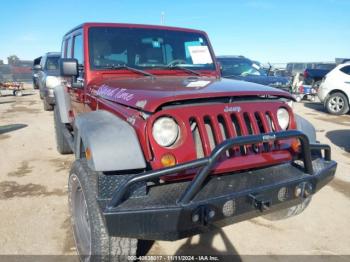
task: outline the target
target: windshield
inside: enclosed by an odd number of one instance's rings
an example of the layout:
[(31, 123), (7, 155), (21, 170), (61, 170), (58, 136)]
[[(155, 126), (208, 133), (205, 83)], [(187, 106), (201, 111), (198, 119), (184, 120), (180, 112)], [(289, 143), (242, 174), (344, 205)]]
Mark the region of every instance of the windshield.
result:
[(248, 59), (232, 58), (219, 58), (218, 61), (220, 62), (222, 69), (222, 75), (223, 77), (232, 76), (243, 76), (254, 75), (259, 76), (266, 75), (266, 72), (265, 72), (257, 65)]
[(46, 68), (46, 69), (50, 71), (53, 70), (58, 70), (59, 68), (59, 58), (61, 57), (47, 57)]
[(205, 36), (199, 33), (156, 29), (132, 28), (121, 28), (95, 27), (89, 29), (89, 42), (90, 64), (92, 69), (104, 69), (122, 65), (140, 69), (163, 68), (170, 67), (175, 65), (190, 68), (194, 70), (211, 70), (215, 69), (214, 63), (209, 49), (207, 40)]

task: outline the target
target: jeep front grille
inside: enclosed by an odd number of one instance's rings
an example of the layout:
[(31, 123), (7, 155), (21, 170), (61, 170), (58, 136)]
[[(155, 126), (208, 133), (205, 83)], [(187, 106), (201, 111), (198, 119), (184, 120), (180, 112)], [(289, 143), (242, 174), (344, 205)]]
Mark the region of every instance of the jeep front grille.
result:
[[(278, 129), (277, 119), (269, 111), (265, 112), (257, 111), (258, 112), (221, 113), (223, 114), (213, 115), (205, 114), (202, 116), (194, 116), (189, 118), (189, 121), (194, 142), (195, 142), (197, 158), (201, 158), (205, 156), (209, 156), (211, 152), (215, 147), (226, 139), (242, 136), (251, 135), (279, 131)], [(250, 145), (233, 148), (226, 153), (227, 157), (238, 155), (255, 154), (268, 151), (273, 150), (274, 146), (271, 142), (259, 145)]]

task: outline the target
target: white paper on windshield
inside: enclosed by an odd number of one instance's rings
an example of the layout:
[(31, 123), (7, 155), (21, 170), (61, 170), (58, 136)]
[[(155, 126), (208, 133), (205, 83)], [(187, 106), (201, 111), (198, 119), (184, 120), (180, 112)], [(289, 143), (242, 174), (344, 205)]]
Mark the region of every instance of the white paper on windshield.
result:
[(208, 47), (209, 46), (190, 46), (188, 48), (194, 65), (195, 64), (209, 64), (213, 63)]
[(210, 81), (201, 80), (199, 81), (194, 81), (187, 84), (186, 87), (204, 87), (210, 83)]

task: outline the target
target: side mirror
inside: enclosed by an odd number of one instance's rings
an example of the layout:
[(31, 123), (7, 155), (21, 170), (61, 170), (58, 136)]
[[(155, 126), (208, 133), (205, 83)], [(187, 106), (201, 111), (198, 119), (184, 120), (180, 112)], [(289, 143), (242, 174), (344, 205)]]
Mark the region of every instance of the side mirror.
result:
[(78, 63), (77, 59), (69, 58), (61, 58), (60, 61), (60, 72), (61, 76), (66, 77), (77, 77), (79, 74)]
[(42, 70), (42, 69), (41, 65), (37, 64), (38, 65), (34, 65), (33, 70), (37, 71)]

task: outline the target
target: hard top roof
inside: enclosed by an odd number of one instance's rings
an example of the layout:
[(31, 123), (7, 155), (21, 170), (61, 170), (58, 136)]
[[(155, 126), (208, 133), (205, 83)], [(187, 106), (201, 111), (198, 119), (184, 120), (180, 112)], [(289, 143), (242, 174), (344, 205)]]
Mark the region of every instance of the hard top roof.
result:
[(119, 23), (111, 23), (91, 22), (86, 22), (75, 27), (66, 33), (65, 36), (79, 29), (87, 27), (121, 27), (138, 28), (159, 29), (168, 30), (183, 31), (190, 32), (205, 33), (204, 31), (200, 30), (185, 28), (175, 27), (169, 26), (155, 25), (139, 24)]

